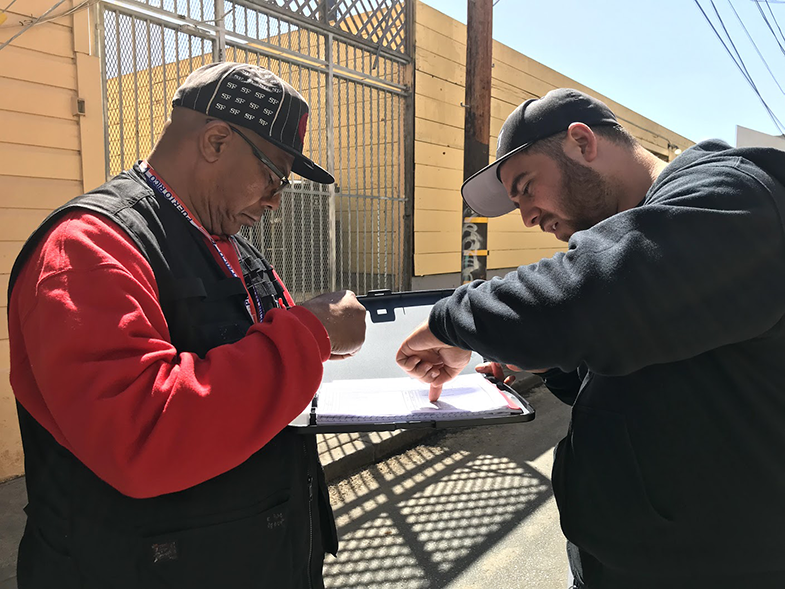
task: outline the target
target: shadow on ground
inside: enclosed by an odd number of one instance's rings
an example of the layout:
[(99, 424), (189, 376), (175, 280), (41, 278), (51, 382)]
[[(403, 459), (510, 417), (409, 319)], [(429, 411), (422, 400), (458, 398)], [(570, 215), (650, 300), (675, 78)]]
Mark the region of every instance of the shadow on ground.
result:
[(325, 564), (325, 584), (330, 588), (362, 587), (440, 588), (448, 585), (489, 551), (552, 497), (549, 478), (529, 463), (547, 454), (564, 434), (569, 410), (541, 389), (532, 401), (538, 412), (533, 423), (475, 428), (444, 433), (402, 454), (370, 467), (332, 486), (331, 495), (339, 528), (341, 547), (337, 558), (328, 557)]

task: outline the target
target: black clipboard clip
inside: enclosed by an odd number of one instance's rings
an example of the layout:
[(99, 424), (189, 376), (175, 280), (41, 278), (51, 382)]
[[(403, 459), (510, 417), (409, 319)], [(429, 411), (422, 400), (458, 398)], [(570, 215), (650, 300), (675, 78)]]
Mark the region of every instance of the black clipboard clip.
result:
[(311, 402), (311, 406), (309, 420), (309, 426), (317, 426), (317, 412), (316, 414), (318, 403), (318, 390)]

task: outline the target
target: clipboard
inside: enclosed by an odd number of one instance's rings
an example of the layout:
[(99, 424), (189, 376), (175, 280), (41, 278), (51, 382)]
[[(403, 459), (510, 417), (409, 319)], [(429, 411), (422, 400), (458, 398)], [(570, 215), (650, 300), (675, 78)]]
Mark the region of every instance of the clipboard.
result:
[[(363, 348), (353, 357), (345, 360), (325, 362), (322, 382), (374, 378), (399, 378), (405, 375), (395, 361), (395, 355), (403, 340), (420, 324), (428, 318), (432, 306), (439, 300), (453, 294), (453, 288), (421, 291), (393, 292), (389, 290), (376, 290), (357, 298), (367, 308), (366, 323), (366, 339)], [(318, 396), (314, 398), (309, 409), (308, 425), (289, 426), (290, 431), (303, 434), (326, 433), (341, 433), (429, 428), (439, 429), (457, 427), (494, 425), (528, 422), (535, 418), (535, 409), (512, 388), (491, 377), (486, 377), (505, 397), (521, 408), (502, 415), (482, 415), (442, 420), (429, 419), (425, 417), (410, 420), (390, 422), (369, 421), (346, 423), (318, 423)], [(473, 353), (468, 365), (461, 374), (475, 374), (474, 367), (484, 361), (480, 355)]]

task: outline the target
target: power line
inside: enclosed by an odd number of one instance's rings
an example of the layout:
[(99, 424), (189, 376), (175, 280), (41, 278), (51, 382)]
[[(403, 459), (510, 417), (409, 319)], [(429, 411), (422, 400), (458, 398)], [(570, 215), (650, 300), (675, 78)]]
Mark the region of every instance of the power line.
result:
[(0, 50), (4, 49), (7, 46), (14, 40), (23, 34), (28, 30), (38, 23), (45, 17), (54, 10), (67, 0), (59, 0), (45, 12), (30, 24), (24, 27), (16, 34), (6, 41), (0, 46)]
[(766, 4), (773, 19), (784, 41), (785, 39), (785, 34), (783, 34), (782, 30), (780, 27), (775, 15), (774, 15), (773, 11), (769, 2), (769, 0), (766, 0)]
[[(785, 50), (769, 21), (762, 9), (759, 3), (755, 2), (757, 7), (766, 24), (774, 37), (781, 51), (785, 54)], [(767, 2), (770, 12), (771, 12), (771, 7)], [(779, 30), (779, 25), (774, 19), (778, 28)], [(782, 32), (780, 28), (780, 33), (782, 36)], [(772, 13), (772, 17), (774, 17), (773, 12)]]
[(730, 49), (698, 0), (694, 0), (694, 2), (701, 12), (709, 25), (733, 61), (758, 97), (761, 102), (780, 133), (785, 134), (785, 128), (765, 101), (748, 72), (726, 29), (713, 0), (711, 2), (714, 9), (731, 45), (739, 56), (739, 61), (737, 61)]
[(779, 119), (768, 105), (757, 87), (738, 50), (735, 45), (713, 0), (710, 1), (719, 21), (733, 49), (738, 57), (738, 61), (737, 65), (746, 75), (747, 80), (769, 114), (778, 129), (785, 134), (785, 129)]
[(17, 33), (0, 45), (0, 50), (4, 49), (12, 42), (33, 27), (42, 24), (71, 15), (91, 4), (98, 0), (84, 0), (79, 4), (61, 13), (49, 16), (48, 15), (67, 0), (59, 0), (40, 16), (25, 26)]
[(775, 83), (780, 90), (781, 93), (785, 94), (785, 92), (777, 80), (775, 76), (761, 52), (743, 22), (740, 16), (736, 10), (733, 6), (730, 0), (727, 1), (742, 27), (748, 38), (752, 44)]
[(735, 58), (737, 65), (743, 73), (748, 81), (757, 93), (757, 88), (738, 50), (735, 45), (715, 4), (714, 0), (710, 0), (711, 5), (728, 40), (736, 55), (737, 61)]

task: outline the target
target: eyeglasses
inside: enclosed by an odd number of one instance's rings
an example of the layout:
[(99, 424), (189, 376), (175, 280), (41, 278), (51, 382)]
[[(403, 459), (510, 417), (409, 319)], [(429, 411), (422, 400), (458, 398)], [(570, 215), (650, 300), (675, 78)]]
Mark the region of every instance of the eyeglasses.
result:
[(279, 185), (275, 191), (276, 193), (280, 192), (289, 186), (290, 182), (287, 176), (281, 172), (281, 170), (247, 137), (237, 129), (231, 125), (228, 126), (235, 132), (250, 146), (255, 157), (261, 161), (266, 167), (268, 167), (279, 180)]

